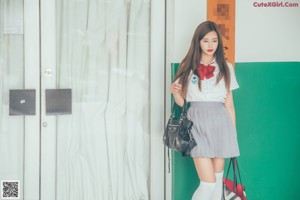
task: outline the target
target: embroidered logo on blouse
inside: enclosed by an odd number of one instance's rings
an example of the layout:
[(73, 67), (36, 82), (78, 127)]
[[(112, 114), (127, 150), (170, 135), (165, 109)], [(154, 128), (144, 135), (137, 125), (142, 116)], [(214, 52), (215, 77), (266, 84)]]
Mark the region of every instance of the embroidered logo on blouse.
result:
[(191, 81), (193, 84), (197, 84), (199, 79), (198, 76), (194, 75), (193, 75), (191, 79)]

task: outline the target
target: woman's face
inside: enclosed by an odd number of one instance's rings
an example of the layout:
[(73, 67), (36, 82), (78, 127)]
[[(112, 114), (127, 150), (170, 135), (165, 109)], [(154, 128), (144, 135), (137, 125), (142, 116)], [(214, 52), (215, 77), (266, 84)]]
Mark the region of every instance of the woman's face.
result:
[(202, 55), (211, 56), (213, 56), (218, 46), (218, 40), (217, 33), (214, 31), (212, 31), (208, 33), (200, 40), (200, 47), (202, 51)]

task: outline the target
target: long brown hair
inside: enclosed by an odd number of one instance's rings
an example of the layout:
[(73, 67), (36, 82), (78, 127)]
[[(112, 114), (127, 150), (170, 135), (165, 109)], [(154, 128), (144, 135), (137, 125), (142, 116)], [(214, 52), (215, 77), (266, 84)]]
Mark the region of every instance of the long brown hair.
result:
[[(226, 89), (229, 90), (230, 82), (230, 73), (224, 55), (223, 45), (222, 40), (222, 36), (217, 24), (211, 21), (206, 21), (197, 26), (193, 36), (189, 50), (187, 54), (183, 59), (177, 72), (175, 76), (174, 81), (180, 78), (179, 83), (182, 84), (182, 92), (184, 96), (186, 96), (187, 88), (190, 74), (191, 70), (199, 77), (199, 76), (197, 68), (201, 61), (202, 51), (200, 47), (200, 42), (207, 33), (214, 31), (217, 33), (218, 41), (218, 46), (215, 52), (215, 57), (220, 69), (217, 79), (216, 84), (224, 77)], [(198, 85), (201, 91), (201, 79), (199, 78)]]

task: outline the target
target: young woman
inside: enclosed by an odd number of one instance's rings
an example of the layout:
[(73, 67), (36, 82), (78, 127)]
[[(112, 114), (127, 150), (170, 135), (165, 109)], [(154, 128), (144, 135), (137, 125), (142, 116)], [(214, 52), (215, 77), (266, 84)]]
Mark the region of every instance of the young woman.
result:
[(188, 118), (194, 123), (191, 131), (197, 144), (191, 151), (191, 157), (193, 157), (194, 163), (200, 180), (200, 184), (193, 195), (192, 200), (220, 200), (222, 195), (222, 181), (225, 159), (227, 158), (239, 156), (239, 150), (236, 133), (235, 122), (235, 112), (232, 94), (232, 90), (237, 89), (239, 86), (236, 80), (232, 65), (225, 60), (221, 34), (219, 29), (215, 23), (210, 21), (207, 21), (202, 23), (196, 28), (189, 51), (182, 61), (174, 80), (170, 88), (176, 102), (179, 106), (183, 106), (184, 98), (190, 103), (190, 107), (188, 111)]

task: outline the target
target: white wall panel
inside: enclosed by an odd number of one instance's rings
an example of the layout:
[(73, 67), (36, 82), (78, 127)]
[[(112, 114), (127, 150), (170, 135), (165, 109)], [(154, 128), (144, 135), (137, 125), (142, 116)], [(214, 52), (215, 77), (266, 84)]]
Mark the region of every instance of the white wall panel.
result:
[[(299, 7), (255, 7), (254, 5), (255, 0), (251, 0), (247, 1), (236, 1), (236, 62), (263, 62), (286, 61), (300, 61), (300, 54), (298, 49), (300, 45), (300, 28), (299, 23), (300, 17), (300, 0), (292, 1), (298, 3)], [(258, 1), (261, 2), (270, 2), (268, 1)]]
[(151, 179), (150, 188), (150, 200), (163, 200), (166, 192), (164, 185), (164, 153), (164, 147), (162, 144), (162, 135), (164, 131), (163, 117), (164, 105), (164, 66), (165, 62), (164, 58), (165, 32), (165, 2), (160, 0), (152, 0), (151, 3), (151, 69), (150, 90), (151, 114), (150, 118), (151, 138), (151, 160), (150, 165), (151, 174), (150, 181)]
[(173, 19), (169, 18), (167, 23), (172, 23), (168, 25), (171, 29), (169, 29), (167, 38), (172, 36), (168, 35), (174, 33), (173, 39), (173, 43), (172, 40), (167, 48), (171, 48), (171, 62), (176, 63), (181, 62), (181, 61), (189, 49), (191, 40), (196, 27), (202, 22), (206, 20), (207, 13), (206, 8), (207, 7), (206, 0), (175, 0), (174, 3)]

